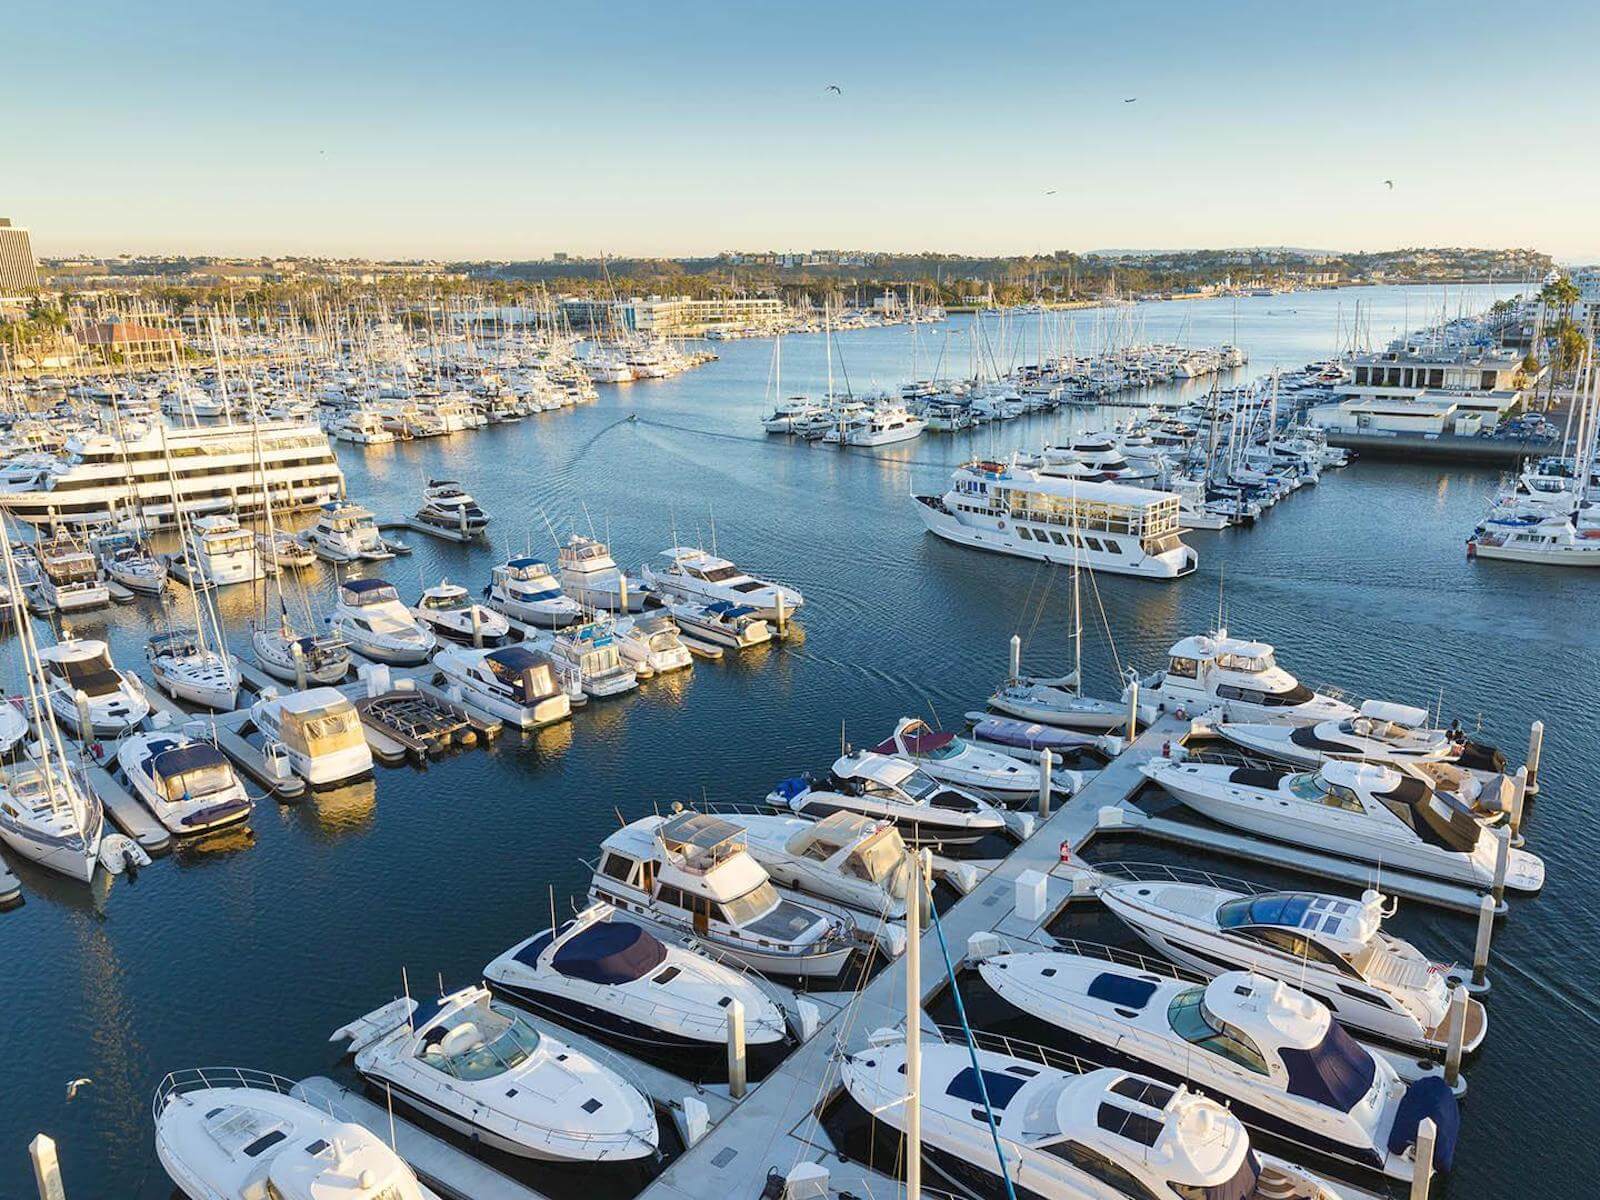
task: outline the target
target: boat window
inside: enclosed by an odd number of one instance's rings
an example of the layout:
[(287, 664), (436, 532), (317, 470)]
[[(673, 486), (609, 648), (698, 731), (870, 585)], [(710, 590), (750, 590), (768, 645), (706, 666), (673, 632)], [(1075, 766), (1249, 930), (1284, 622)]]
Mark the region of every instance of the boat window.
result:
[(1025, 526), (1018, 524), (1017, 531), (1022, 540), (1032, 540), (1032, 536), (1030, 530)]
[(1155, 1193), (1141, 1182), (1129, 1171), (1100, 1153), (1079, 1143), (1068, 1140), (1043, 1147), (1047, 1152), (1066, 1161), (1091, 1178), (1108, 1185), (1121, 1195), (1138, 1200), (1156, 1200)]
[(235, 782), (231, 767), (224, 762), (201, 766), (175, 775), (164, 777), (166, 797), (171, 802), (203, 797), (231, 789)]
[(689, 900), (680, 889), (675, 886), (662, 884), (656, 899), (658, 904), (687, 911), (691, 906)]
[(1357, 813), (1364, 813), (1365, 809), (1356, 793), (1348, 787), (1331, 783), (1319, 774), (1305, 773), (1291, 777), (1290, 790), (1298, 798)]
[(777, 906), (779, 898), (775, 889), (769, 880), (739, 897), (725, 902), (722, 906), (726, 922), (731, 925), (742, 926), (757, 920)]
[(457, 610), (467, 607), (468, 603), (465, 592), (451, 592), (424, 596), (422, 607), (433, 610)]
[(281, 1129), (272, 1129), (259, 1137), (243, 1148), (242, 1153), (249, 1157), (257, 1157), (266, 1150), (286, 1139), (286, 1133)]
[(1214, 1185), (1188, 1184), (1172, 1181), (1169, 1186), (1181, 1200), (1248, 1200), (1258, 1194), (1257, 1186), (1260, 1173), (1259, 1162), (1253, 1149), (1247, 1149), (1245, 1156), (1234, 1176), (1222, 1183)]
[(359, 717), (353, 708), (342, 711), (336, 709), (303, 715), (298, 720), (306, 746), (307, 753), (314, 757), (332, 753), (366, 744)]
[(1257, 1074), (1268, 1075), (1266, 1063), (1259, 1050), (1249, 1038), (1214, 1018), (1204, 1004), (1205, 987), (1189, 988), (1178, 994), (1168, 1006), (1168, 1022), (1173, 1031), (1191, 1044), (1228, 1059)]
[(602, 865), (602, 873), (609, 877), (624, 883), (632, 884), (637, 874), (638, 862), (623, 855), (608, 851)]
[(696, 572), (703, 579), (709, 582), (721, 582), (739, 575), (739, 571), (733, 564)]
[(1198, 671), (1198, 661), (1192, 658), (1174, 656), (1170, 660), (1168, 673), (1174, 676), (1189, 679), (1196, 679)]

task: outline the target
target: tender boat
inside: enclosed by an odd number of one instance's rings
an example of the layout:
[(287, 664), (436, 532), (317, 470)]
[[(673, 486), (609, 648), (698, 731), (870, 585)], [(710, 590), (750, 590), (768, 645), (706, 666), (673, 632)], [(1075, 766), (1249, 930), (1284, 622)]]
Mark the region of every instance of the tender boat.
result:
[(586, 608), (614, 612), (643, 610), (650, 590), (642, 580), (631, 578), (618, 568), (606, 543), (574, 533), (558, 552), (558, 573), (562, 588), (568, 596)]
[(563, 630), (532, 632), (522, 644), (544, 652), (548, 656), (564, 689), (571, 695), (584, 694), (600, 698), (624, 694), (638, 686), (637, 671), (622, 660), (620, 648), (608, 622), (592, 622)]
[[(39, 649), (49, 705), (57, 720), (86, 740), (121, 736), (138, 727), (150, 713), (150, 706), (137, 680), (114, 665), (106, 642), (68, 637), (55, 645)], [(80, 692), (86, 697), (90, 729), (82, 729), (76, 698)]]
[(334, 501), (321, 505), (316, 522), (300, 535), (319, 557), (335, 563), (388, 560), (394, 557), (394, 549), (382, 537), (373, 514), (363, 507), (346, 501)]
[(807, 775), (782, 780), (766, 799), (774, 806), (814, 820), (842, 811), (893, 822), (909, 842), (916, 844), (968, 845), (1007, 828), (1004, 814), (983, 800), (934, 779), (909, 761), (868, 751), (850, 752), (836, 760), (827, 777), (819, 780)]
[(169, 1177), (188, 1200), (436, 1200), (436, 1194), (420, 1184), (408, 1165), (378, 1137), (288, 1079), (242, 1068), (203, 1068), (171, 1073), (160, 1084), (153, 1102), (156, 1154)]
[(418, 620), (440, 638), (463, 644), (494, 647), (503, 643), (509, 635), (510, 627), (506, 617), (493, 609), (471, 601), (467, 589), (443, 579), (440, 584), (424, 591), (411, 610)]
[(117, 751), (117, 764), (138, 797), (169, 832), (181, 837), (203, 834), (246, 821), (251, 814), (251, 802), (229, 759), (213, 744), (168, 731), (130, 735), (122, 740)]
[(765, 619), (758, 615), (754, 609), (723, 600), (716, 600), (705, 604), (688, 601), (671, 604), (668, 610), (681, 628), (693, 638), (734, 649), (744, 649), (771, 642), (772, 632)]
[(683, 945), (660, 939), (607, 904), (594, 904), (553, 931), (547, 929), (506, 950), (484, 968), (485, 983), (499, 996), (643, 1056), (664, 1059), (680, 1068), (685, 1061), (717, 1078), (726, 1071), (727, 1009), (731, 999), (744, 1006), (746, 1038), (752, 1075), (759, 1078), (790, 1049), (784, 1013), (750, 976)]
[(589, 897), (678, 935), (692, 935), (708, 952), (767, 974), (791, 977), (834, 979), (845, 969), (854, 951), (853, 923), (841, 912), (826, 911), (781, 896), (762, 867), (746, 850), (742, 829), (724, 819), (707, 814), (684, 812), (669, 817), (649, 816), (610, 834), (602, 844), (602, 856), (591, 883)]
[(677, 624), (669, 614), (664, 612), (651, 612), (616, 618), (611, 627), (622, 659), (640, 671), (658, 675), (691, 668), (693, 664), (691, 653), (681, 640)]
[[(935, 732), (921, 719), (908, 717), (898, 721), (890, 737), (873, 748), (873, 752), (906, 760), (934, 779), (962, 788), (969, 788), (1005, 801), (1038, 796), (1040, 780), (1039, 768), (1010, 755), (984, 748), (953, 734)], [(1060, 790), (1075, 791), (1075, 777), (1068, 772), (1062, 780), (1051, 780)]]
[(1461, 729), (1430, 729), (1428, 710), (1368, 699), (1355, 717), (1295, 726), (1267, 723), (1220, 722), (1216, 727), (1217, 734), (1239, 746), (1298, 766), (1315, 767), (1333, 758), (1386, 763), (1451, 762), (1468, 769), (1496, 773), (1505, 771), (1506, 757), (1492, 747), (1469, 741)]
[(371, 774), (374, 765), (359, 714), (350, 700), (333, 687), (319, 687), (258, 700), (250, 709), (250, 718), (271, 747), (281, 747), (294, 771), (314, 787), (330, 787)]
[(571, 715), (571, 699), (557, 681), (550, 657), (523, 644), (490, 649), (446, 647), (435, 656), (434, 663), (448, 684), (460, 688), (466, 700), (525, 730), (563, 721)]
[(512, 558), (493, 568), (485, 597), (489, 606), (508, 617), (525, 623), (543, 627), (559, 628), (583, 619), (583, 609), (577, 601), (564, 593), (545, 562), (532, 557)]
[(695, 548), (679, 546), (667, 549), (660, 555), (668, 561), (663, 567), (654, 570), (647, 564), (641, 569), (645, 581), (659, 592), (698, 602), (724, 601), (747, 608), (764, 618), (776, 618), (780, 597), (787, 613), (793, 613), (805, 603), (801, 593), (795, 589), (748, 575), (729, 561)]
[(791, 816), (752, 814), (728, 815), (725, 819), (743, 829), (747, 851), (778, 884), (881, 917), (898, 920), (904, 917), (908, 892), (908, 851), (895, 825), (841, 810), (816, 821)]
[(490, 519), (471, 495), (464, 491), (458, 481), (445, 479), (430, 479), (424, 489), (422, 506), (414, 515), (413, 519), (422, 524), (466, 536), (475, 536), (485, 531)]
[(146, 656), (157, 684), (172, 697), (218, 711), (232, 711), (237, 703), (240, 680), (231, 658), (226, 652), (208, 648), (195, 629), (182, 629), (154, 635), (147, 640)]
[(1342, 700), (1316, 693), (1278, 665), (1272, 645), (1233, 639), (1224, 628), (1212, 634), (1188, 637), (1171, 646), (1167, 668), (1140, 682), (1141, 707), (1182, 712), (1194, 717), (1220, 707), (1226, 720), (1305, 724), (1352, 719), (1358, 715), (1357, 709)]
[(348, 579), (340, 585), (339, 601), (327, 619), (332, 632), (340, 636), (351, 649), (373, 660), (398, 665), (416, 665), (427, 661), (438, 644), (433, 630), (421, 624), (400, 599), (396, 589), (384, 579)]
[(520, 1157), (560, 1163), (624, 1162), (656, 1156), (659, 1138), (652, 1102), (611, 1069), (568, 1045), (478, 984), (421, 1004), (409, 997), (396, 1000), (335, 1031), (329, 1041), (349, 1040), (357, 1071), (386, 1092), (478, 1143)]

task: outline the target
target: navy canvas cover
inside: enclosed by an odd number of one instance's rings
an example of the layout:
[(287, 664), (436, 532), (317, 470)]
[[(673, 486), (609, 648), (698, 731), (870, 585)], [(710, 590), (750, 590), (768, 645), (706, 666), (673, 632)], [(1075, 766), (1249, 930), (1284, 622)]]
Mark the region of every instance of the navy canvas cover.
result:
[(654, 970), (667, 956), (667, 948), (643, 928), (624, 921), (593, 924), (572, 937), (556, 951), (551, 963), (558, 972), (569, 977), (604, 985), (615, 985), (634, 981)]
[(1087, 989), (1087, 996), (1127, 1008), (1142, 1009), (1156, 991), (1156, 984), (1146, 980), (1136, 979), (1113, 973), (1107, 972), (1094, 977)]
[(1370, 1090), (1376, 1074), (1376, 1064), (1373, 1056), (1336, 1023), (1331, 1023), (1321, 1042), (1310, 1050), (1282, 1046), (1279, 1052), (1288, 1073), (1289, 1093), (1348, 1113)]
[(990, 1109), (1001, 1112), (1027, 1080), (996, 1071), (983, 1071), (981, 1092), (977, 1072), (970, 1066), (955, 1074), (947, 1088), (946, 1094), (953, 1098), (964, 1100), (975, 1105), (982, 1105), (986, 1091)]
[(1388, 1144), (1390, 1153), (1400, 1154), (1415, 1143), (1417, 1129), (1422, 1119), (1431, 1117), (1437, 1130), (1433, 1162), (1435, 1169), (1442, 1172), (1450, 1169), (1459, 1132), (1459, 1107), (1455, 1096), (1441, 1076), (1427, 1076), (1410, 1085), (1398, 1108)]

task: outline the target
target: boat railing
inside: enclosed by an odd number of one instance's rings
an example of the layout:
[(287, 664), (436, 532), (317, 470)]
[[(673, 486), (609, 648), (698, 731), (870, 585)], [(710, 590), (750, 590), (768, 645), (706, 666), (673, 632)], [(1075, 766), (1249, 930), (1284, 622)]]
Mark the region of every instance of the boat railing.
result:
[(1129, 860), (1092, 864), (1092, 869), (1101, 874), (1132, 882), (1167, 882), (1205, 886), (1252, 895), (1263, 894), (1273, 889), (1260, 884), (1195, 868), (1148, 861), (1133, 861)]
[(1105, 961), (1110, 964), (1132, 968), (1142, 972), (1191, 983), (1206, 983), (1208, 977), (1198, 972), (1177, 966), (1167, 961), (1111, 945), (1068, 938), (1050, 938), (1051, 947), (1063, 953)]
[[(1098, 1065), (1086, 1059), (1036, 1043), (996, 1033), (974, 1029), (969, 1032), (973, 1043), (977, 1049), (1005, 1055), (1012, 1058), (1035, 1062), (1054, 1069), (1074, 1074), (1083, 1074), (1098, 1069)], [(936, 1029), (942, 1041), (955, 1045), (966, 1045), (969, 1031), (960, 1026), (936, 1025)]]
[(232, 1067), (197, 1067), (169, 1072), (158, 1085), (152, 1101), (152, 1117), (158, 1120), (168, 1104), (174, 1099), (192, 1092), (222, 1088), (239, 1088), (274, 1092), (308, 1104), (342, 1120), (350, 1119), (328, 1100), (311, 1093), (294, 1081), (275, 1074), (250, 1068)]

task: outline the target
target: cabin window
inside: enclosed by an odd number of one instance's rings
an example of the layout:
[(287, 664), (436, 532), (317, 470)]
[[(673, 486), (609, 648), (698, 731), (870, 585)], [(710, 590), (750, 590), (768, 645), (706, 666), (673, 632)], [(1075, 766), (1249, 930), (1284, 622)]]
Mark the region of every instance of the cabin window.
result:
[(1102, 544), (1099, 539), (1092, 537), (1085, 537), (1084, 540), (1088, 549), (1094, 552), (1100, 552), (1102, 549)]
[(1058, 545), (1066, 545), (1066, 539), (1060, 531), (1052, 530), (1050, 536), (1053, 542)]
[(1198, 667), (1197, 659), (1175, 656), (1170, 659), (1169, 674), (1186, 679), (1197, 679)]
[(1022, 540), (1032, 540), (1032, 535), (1027, 527), (1019, 524), (1017, 527), (1018, 534)]
[(615, 853), (608, 852), (602, 866), (602, 873), (609, 877), (624, 883), (631, 883), (635, 878), (638, 865), (637, 861)]
[(684, 910), (689, 910), (690, 906), (689, 902), (680, 889), (675, 886), (663, 884), (658, 894), (657, 899), (660, 904)]

